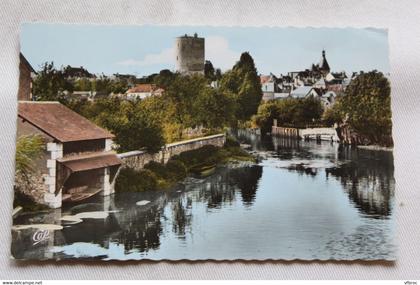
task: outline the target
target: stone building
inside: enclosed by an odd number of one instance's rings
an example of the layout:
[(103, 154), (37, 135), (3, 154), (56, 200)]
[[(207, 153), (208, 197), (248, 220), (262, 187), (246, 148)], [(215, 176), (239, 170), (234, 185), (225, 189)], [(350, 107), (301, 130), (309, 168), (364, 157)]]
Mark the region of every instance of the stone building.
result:
[(195, 33), (194, 36), (189, 36), (186, 34), (183, 36), (176, 38), (175, 48), (176, 52), (176, 70), (182, 74), (204, 74), (205, 56), (205, 39), (200, 37)]
[[(39, 102), (19, 101), (18, 108), (17, 137), (35, 135), (40, 135), (45, 143), (45, 149), (43, 154), (35, 163), (34, 171), (32, 175), (30, 189), (20, 189), (26, 194), (31, 196), (36, 202), (45, 204), (52, 208), (60, 208), (65, 200), (75, 202), (100, 193), (105, 196), (113, 193), (115, 180), (121, 161), (111, 149), (113, 135), (107, 131), (97, 126), (85, 118), (74, 112), (58, 102)], [(26, 188), (20, 185), (16, 184), (18, 188)]]
[(19, 79), (18, 100), (32, 101), (31, 100), (33, 99), (32, 92), (32, 81), (36, 73), (28, 61), (21, 52), (19, 56), (20, 61), (19, 66)]

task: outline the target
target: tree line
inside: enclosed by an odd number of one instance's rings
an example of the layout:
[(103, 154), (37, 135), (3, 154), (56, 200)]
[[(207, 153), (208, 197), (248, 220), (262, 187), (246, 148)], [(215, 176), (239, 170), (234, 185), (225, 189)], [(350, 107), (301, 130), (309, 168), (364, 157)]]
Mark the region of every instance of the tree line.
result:
[[(244, 52), (232, 69), (222, 74), (219, 69), (214, 69), (211, 63), (207, 62), (205, 75), (184, 75), (165, 70), (142, 79), (145, 82), (155, 84), (165, 90), (162, 96), (153, 96), (145, 99), (134, 101), (123, 100), (116, 97), (109, 97), (92, 101), (70, 99), (62, 95), (64, 90), (74, 90), (86, 88), (92, 88), (93, 84), (97, 87), (107, 81), (114, 89), (118, 87), (108, 80), (99, 79), (103, 81), (85, 79), (74, 81), (67, 80), (63, 71), (55, 69), (53, 63), (46, 63), (34, 82), (33, 94), (37, 100), (57, 100), (99, 125), (109, 130), (116, 136), (115, 142), (121, 152), (144, 148), (151, 152), (158, 151), (163, 144), (184, 139), (191, 135), (188, 130), (200, 130), (199, 134), (204, 135), (222, 131), (225, 127), (235, 127), (241, 122), (249, 120), (256, 113), (262, 97), (261, 85), (254, 61), (249, 52)], [(219, 86), (215, 88), (210, 85), (214, 80), (218, 80)]]

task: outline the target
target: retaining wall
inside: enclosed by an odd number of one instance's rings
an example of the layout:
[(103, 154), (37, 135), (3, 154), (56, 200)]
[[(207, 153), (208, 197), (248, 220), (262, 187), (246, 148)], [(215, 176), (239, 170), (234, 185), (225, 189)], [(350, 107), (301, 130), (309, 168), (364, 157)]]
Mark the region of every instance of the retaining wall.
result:
[(334, 127), (328, 128), (329, 127), (317, 128), (305, 128), (301, 129), (297, 128), (288, 128), (284, 127), (272, 126), (272, 135), (286, 137), (301, 139), (312, 139), (334, 141), (338, 142), (340, 140), (336, 130)]
[(194, 150), (206, 145), (212, 145), (221, 147), (224, 145), (226, 138), (225, 134), (218, 134), (216, 135), (208, 136), (169, 144), (165, 145), (160, 151), (154, 154), (151, 154), (141, 150), (137, 151), (132, 151), (124, 153), (118, 154), (118, 156), (123, 162), (123, 167), (127, 167), (132, 168), (138, 170), (142, 169), (146, 164), (152, 161), (162, 163), (166, 163), (172, 157), (186, 151)]

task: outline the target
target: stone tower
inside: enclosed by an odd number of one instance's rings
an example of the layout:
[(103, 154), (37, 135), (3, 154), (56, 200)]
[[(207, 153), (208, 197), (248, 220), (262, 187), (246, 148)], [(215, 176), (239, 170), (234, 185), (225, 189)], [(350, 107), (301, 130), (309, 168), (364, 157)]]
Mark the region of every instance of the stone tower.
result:
[(195, 32), (194, 36), (189, 36), (186, 34), (183, 36), (176, 38), (176, 71), (177, 71), (183, 74), (204, 74), (205, 54), (205, 39), (199, 37)]

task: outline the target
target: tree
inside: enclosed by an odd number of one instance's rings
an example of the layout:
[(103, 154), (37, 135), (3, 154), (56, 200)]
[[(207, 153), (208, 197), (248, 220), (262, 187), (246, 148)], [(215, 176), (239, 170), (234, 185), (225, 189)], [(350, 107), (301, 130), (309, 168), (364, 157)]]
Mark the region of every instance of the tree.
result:
[(159, 74), (154, 76), (153, 79), (153, 83), (160, 87), (165, 89), (169, 87), (174, 79), (178, 76), (177, 74), (173, 73), (169, 70), (168, 69), (164, 69), (160, 71)]
[(83, 101), (85, 102), (76, 101), (67, 103), (68, 107), (102, 127), (107, 129), (115, 135), (115, 142), (118, 146), (118, 151), (121, 152), (136, 150), (146, 148), (148, 152), (152, 153), (158, 151), (165, 144), (163, 136), (162, 127), (157, 117), (152, 115), (152, 111), (146, 108), (147, 105), (143, 105), (139, 102), (122, 101), (118, 98), (109, 98), (105, 99), (100, 99), (93, 102)]
[(210, 82), (214, 81), (215, 79), (215, 70), (212, 63), (208, 60), (205, 61), (204, 70), (204, 75), (206, 79)]
[(167, 109), (167, 116), (171, 121), (180, 125), (184, 128), (192, 128), (196, 126), (196, 120), (193, 118), (197, 115), (193, 111), (193, 105), (199, 93), (207, 84), (207, 83), (203, 75), (194, 75), (192, 76), (177, 76), (166, 90), (162, 98), (165, 102)]
[(33, 83), (33, 94), (35, 99), (41, 101), (55, 101), (63, 99), (63, 90), (73, 91), (73, 86), (65, 78), (62, 71), (55, 68), (53, 62), (49, 63), (47, 62), (42, 66), (42, 70), (38, 72), (38, 74)]
[(164, 140), (161, 127), (148, 117), (142, 112), (133, 112), (128, 115), (127, 121), (121, 124), (116, 124), (113, 126), (113, 130), (116, 136), (115, 142), (119, 145), (119, 151), (123, 152), (127, 151), (136, 150), (143, 148), (146, 148), (148, 152), (153, 153), (159, 151), (164, 144)]
[(220, 68), (217, 68), (215, 72), (215, 80), (219, 81), (219, 79), (220, 81), (222, 77), (222, 73)]
[(229, 92), (222, 92), (221, 90), (217, 90), (210, 87), (205, 87), (200, 91), (197, 99), (194, 103), (194, 112), (196, 115), (196, 123), (210, 129), (219, 129), (223, 127), (231, 124), (234, 120), (235, 106), (235, 102), (234, 95)]
[(383, 143), (391, 141), (392, 133), (390, 86), (388, 79), (380, 72), (374, 71), (361, 74), (354, 79), (347, 88), (344, 95), (340, 100), (337, 106), (338, 111), (341, 115), (341, 120), (345, 120), (355, 131), (364, 136), (374, 143)]
[(271, 130), (273, 123), (274, 119), (278, 119), (280, 115), (280, 110), (279, 105), (277, 101), (268, 101), (268, 102), (261, 104), (258, 109), (257, 114), (252, 117), (253, 122), (261, 129), (261, 134), (265, 134), (272, 131)]
[(261, 104), (256, 115), (253, 118), (254, 123), (261, 128), (263, 134), (271, 131), (271, 127), (274, 119), (277, 119), (279, 126), (289, 126), (301, 128), (306, 126), (314, 122), (319, 122), (323, 113), (322, 105), (318, 99), (311, 96), (303, 99), (295, 99), (293, 98), (276, 101), (271, 101)]
[(240, 60), (233, 66), (231, 71), (227, 72), (222, 76), (221, 83), (221, 90), (227, 90), (238, 95), (237, 100), (238, 106), (236, 116), (238, 120), (246, 121), (250, 119), (252, 115), (256, 114), (262, 97), (261, 83), (252, 57), (247, 51), (241, 54)]

